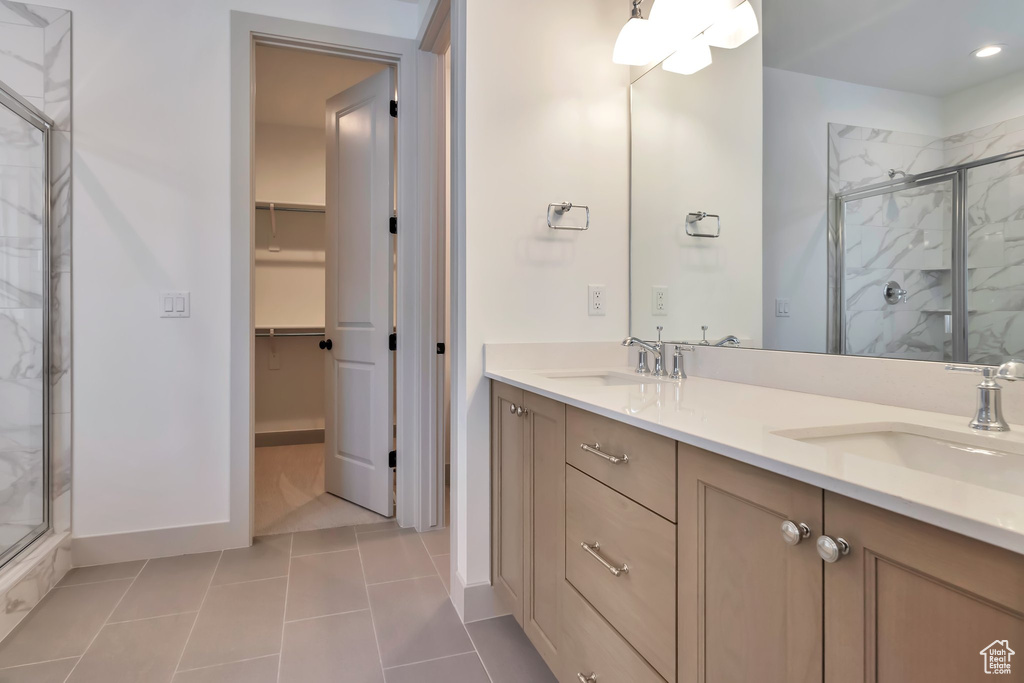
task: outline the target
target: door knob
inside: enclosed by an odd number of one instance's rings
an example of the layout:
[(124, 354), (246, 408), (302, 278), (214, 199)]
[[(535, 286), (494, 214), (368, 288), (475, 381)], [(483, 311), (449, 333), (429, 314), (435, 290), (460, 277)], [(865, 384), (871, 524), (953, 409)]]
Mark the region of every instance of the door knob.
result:
[(798, 524), (789, 520), (785, 520), (781, 525), (780, 530), (784, 541), (787, 545), (794, 546), (798, 545), (802, 540), (809, 537), (811, 533), (810, 527), (802, 522)]
[(516, 415), (521, 417), (527, 413), (526, 409), (520, 406), (516, 408)]
[(319, 349), (325, 349), (329, 350), (333, 348), (333, 343), (331, 339), (321, 340), (319, 343)]
[(514, 415), (515, 415), (517, 410), (517, 406), (513, 403), (511, 404), (510, 405), (510, 413)]
[(848, 542), (842, 538), (833, 539), (829, 536), (823, 535), (818, 538), (816, 544), (817, 551), (819, 555), (825, 562), (832, 563), (836, 562), (844, 556), (850, 553), (851, 548)]

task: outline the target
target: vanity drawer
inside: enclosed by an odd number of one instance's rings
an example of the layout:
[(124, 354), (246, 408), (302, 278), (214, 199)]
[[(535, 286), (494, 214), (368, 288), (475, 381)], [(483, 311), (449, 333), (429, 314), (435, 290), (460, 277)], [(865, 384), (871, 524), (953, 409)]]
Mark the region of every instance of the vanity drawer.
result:
[[(670, 520), (676, 521), (676, 458), (675, 443), (670, 439), (597, 415), (569, 407), (566, 412), (566, 460), (575, 467)], [(614, 458), (627, 457), (624, 461), (614, 462), (584, 448), (584, 445)]]
[(595, 675), (598, 682), (645, 683), (664, 683), (664, 679), (590, 606), (570, 584), (562, 583), (563, 647), (559, 676), (560, 683), (579, 683), (580, 675), (585, 678)]
[[(676, 526), (596, 480), (572, 467), (566, 467), (566, 578), (631, 645), (667, 680), (675, 681), (676, 632)], [(593, 553), (582, 546), (583, 542), (592, 548)]]

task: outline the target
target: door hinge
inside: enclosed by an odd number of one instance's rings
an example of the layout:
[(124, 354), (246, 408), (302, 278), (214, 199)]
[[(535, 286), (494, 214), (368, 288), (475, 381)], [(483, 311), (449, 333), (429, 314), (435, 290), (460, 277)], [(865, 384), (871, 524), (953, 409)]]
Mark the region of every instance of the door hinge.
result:
[(389, 452), (389, 468), (397, 468), (397, 451), (393, 450)]
[(397, 351), (397, 333), (393, 333), (389, 335), (389, 351)]
[(444, 355), (446, 351), (446, 346), (444, 342), (438, 342), (437, 345), (437, 354), (440, 355)]
[(389, 220), (389, 230), (391, 234), (397, 235), (398, 227), (398, 220), (397, 216), (392, 216)]
[(398, 102), (395, 100), (390, 100), (390, 113), (391, 117), (397, 118), (398, 114)]

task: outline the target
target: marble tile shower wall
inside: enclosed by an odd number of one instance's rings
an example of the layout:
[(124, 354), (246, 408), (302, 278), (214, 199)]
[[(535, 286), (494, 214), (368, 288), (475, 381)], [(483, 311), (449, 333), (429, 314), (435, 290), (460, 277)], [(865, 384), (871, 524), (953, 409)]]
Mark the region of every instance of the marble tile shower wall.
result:
[[(952, 192), (950, 184), (943, 183), (848, 203), (844, 239), (847, 317), (847, 354), (931, 360), (951, 358), (951, 335), (948, 330), (951, 301)], [(1024, 159), (974, 169), (968, 174), (969, 361), (990, 362), (1024, 352), (1024, 220)], [(889, 180), (890, 169), (911, 175), (989, 157), (1024, 148), (1024, 116), (946, 138), (834, 124), (829, 125), (829, 196)], [(906, 302), (889, 306), (882, 297), (883, 285), (894, 279), (910, 293)]]
[[(43, 379), (50, 384), (50, 519), (56, 541), (70, 531), (71, 465), (71, 96), (71, 13), (63, 10), (0, 0), (0, 80), (55, 122), (51, 138), (50, 161), (53, 183), (51, 187), (50, 282), (43, 284), (39, 275), (43, 255), (39, 214), (43, 199), (41, 182), (26, 182), (26, 176), (41, 174), (38, 149), (21, 128), (21, 137), (10, 137), (11, 130), (0, 130), (0, 150), (16, 150), (15, 154), (0, 152), (0, 395), (5, 406), (10, 387), (25, 386), (30, 378)], [(71, 566), (68, 542), (44, 544), (39, 552), (26, 552), (8, 564), (0, 578), (0, 638), (6, 635)], [(50, 288), (50, 366), (42, 367), (42, 286)], [(32, 448), (41, 448), (42, 436), (37, 423)], [(17, 497), (0, 496), (0, 506), (11, 504)], [(13, 463), (0, 455), (0, 470)], [(0, 435), (0, 450), (4, 441), (7, 435)], [(37, 468), (41, 458), (32, 458)]]

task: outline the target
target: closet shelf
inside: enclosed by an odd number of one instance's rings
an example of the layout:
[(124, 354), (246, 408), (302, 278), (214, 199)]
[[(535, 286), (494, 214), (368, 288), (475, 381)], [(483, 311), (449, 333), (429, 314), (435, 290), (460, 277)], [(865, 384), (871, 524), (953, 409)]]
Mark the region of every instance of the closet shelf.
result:
[(255, 337), (320, 337), (325, 336), (325, 326), (272, 326), (255, 327)]

